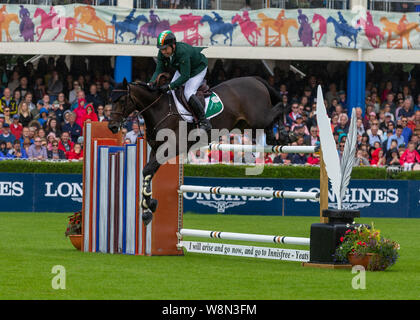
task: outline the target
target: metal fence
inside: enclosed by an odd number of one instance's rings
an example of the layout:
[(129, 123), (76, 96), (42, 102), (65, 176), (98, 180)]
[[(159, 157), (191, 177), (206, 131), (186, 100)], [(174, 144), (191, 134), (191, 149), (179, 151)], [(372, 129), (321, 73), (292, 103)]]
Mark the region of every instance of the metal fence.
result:
[[(243, 0), (133, 0), (133, 7), (146, 9), (150, 8), (161, 9), (185, 9), (208, 10), (235, 10), (271, 8), (293, 9), (302, 8), (321, 8), (345, 10), (350, 9), (349, 0), (247, 0), (248, 4)], [(368, 0), (368, 10), (392, 12), (420, 12), (420, 0)], [(118, 0), (0, 0), (0, 4), (19, 4), (42, 5), (50, 6), (51, 5), (63, 5), (75, 3), (97, 6), (117, 6)]]

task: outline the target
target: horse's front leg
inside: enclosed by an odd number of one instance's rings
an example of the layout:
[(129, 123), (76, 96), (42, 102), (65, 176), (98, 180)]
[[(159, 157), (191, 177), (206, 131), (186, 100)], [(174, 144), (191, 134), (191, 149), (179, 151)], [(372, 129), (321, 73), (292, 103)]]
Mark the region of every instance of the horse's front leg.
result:
[(152, 188), (151, 184), (153, 176), (157, 171), (159, 169), (160, 165), (156, 158), (155, 152), (153, 150), (150, 154), (150, 158), (146, 165), (143, 169), (143, 183), (141, 189), (142, 197), (141, 204), (142, 209), (143, 207), (143, 212), (142, 217), (144, 225), (148, 224), (152, 221), (153, 217), (153, 213), (157, 207), (157, 200), (152, 198)]

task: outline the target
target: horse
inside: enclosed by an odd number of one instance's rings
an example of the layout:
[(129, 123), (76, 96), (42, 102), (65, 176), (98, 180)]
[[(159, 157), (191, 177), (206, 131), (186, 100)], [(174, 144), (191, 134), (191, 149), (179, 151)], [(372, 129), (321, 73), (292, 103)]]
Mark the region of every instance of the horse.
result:
[[(58, 36), (60, 35), (62, 28), (71, 29), (78, 24), (77, 20), (71, 17), (58, 17), (57, 14), (49, 15), (42, 9), (38, 7), (35, 11), (34, 18), (41, 16), (41, 24), (36, 27), (36, 33), (38, 37), (37, 41), (38, 43), (46, 29), (54, 29), (59, 28), (58, 32), (55, 37), (53, 37), (52, 41), (55, 41)], [(41, 33), (39, 35), (39, 29), (41, 29)]]
[(106, 40), (108, 36), (106, 23), (96, 15), (96, 9), (91, 6), (79, 6), (74, 8), (74, 17), (76, 20), (80, 16), (79, 22), (83, 28), (84, 24), (91, 26), (98, 38), (102, 40)]
[[(151, 149), (149, 160), (143, 170), (143, 184), (141, 188), (143, 196), (142, 205), (144, 209), (143, 218), (146, 225), (151, 221), (158, 202), (152, 198), (150, 182), (162, 163), (167, 162), (161, 148), (167, 147), (161, 136), (162, 132), (167, 132), (170, 128), (175, 135), (167, 138), (173, 151), (173, 156), (184, 154), (208, 144), (208, 139), (198, 134), (199, 142), (187, 141), (187, 137), (191, 137), (191, 133), (196, 133), (194, 124), (190, 123), (185, 124), (182, 117), (177, 110), (171, 93), (162, 93), (149, 87), (146, 83), (142, 82), (129, 83), (124, 79), (123, 83), (117, 85), (111, 94), (112, 108), (111, 115), (108, 127), (113, 133), (117, 133), (128, 116), (136, 110), (143, 116), (146, 127), (146, 139)], [(224, 111), (210, 120), (213, 126), (212, 135), (212, 141), (220, 138), (220, 131), (227, 135), (232, 132), (236, 132), (250, 129), (254, 137), (258, 129), (263, 129), (266, 134), (266, 143), (275, 143), (272, 127), (287, 111), (280, 107), (281, 98), (279, 93), (270, 86), (268, 82), (258, 77), (243, 77), (229, 80), (212, 88), (213, 92), (217, 93), (224, 105)], [(279, 120), (279, 142), (288, 143), (294, 135), (288, 133)]]
[[(400, 24), (393, 22), (389, 21), (386, 17), (381, 17), (380, 20), (381, 23), (384, 24), (383, 32), (388, 33), (387, 46), (388, 49), (394, 48), (399, 49), (403, 49), (403, 40), (405, 39), (407, 43), (407, 48), (411, 50), (412, 46), (410, 40), (409, 41), (411, 31), (415, 30), (420, 33), (419, 23), (409, 23), (403, 24), (403, 28), (400, 27)], [(395, 33), (397, 35), (397, 39), (392, 37), (392, 33)], [(394, 43), (390, 42), (394, 39)]]
[(19, 24), (19, 20), (17, 14), (10, 13), (12, 14), (5, 14), (4, 16), (4, 20), (0, 25), (0, 40), (1, 42), (3, 30), (4, 31), (5, 31), (7, 42), (12, 41), (12, 38), (9, 32), (9, 27), (11, 22), (15, 22), (15, 23)]
[[(288, 36), (289, 28), (293, 27), (298, 29), (298, 25), (296, 19), (280, 18), (276, 19), (270, 18), (263, 13), (261, 11), (257, 16), (262, 20), (260, 24), (261, 27), (265, 28), (265, 46), (281, 46), (282, 36), (285, 38), (286, 46), (291, 46)], [(274, 31), (279, 34), (275, 36), (269, 36), (269, 30), (270, 28)], [(270, 39), (274, 39), (274, 40), (270, 42)]]
[(224, 43), (225, 45), (227, 40), (230, 40), (230, 44), (228, 45), (232, 46), (233, 32), (235, 28), (237, 25), (237, 23), (232, 24), (230, 23), (226, 23), (222, 21), (216, 21), (208, 15), (204, 15), (200, 21), (200, 23), (202, 23), (206, 22), (209, 24), (212, 35), (210, 36), (211, 44), (212, 45), (218, 42), (212, 38), (216, 35), (220, 34), (225, 36)]
[[(382, 39), (383, 41), (384, 39), (384, 32), (382, 32), (380, 28), (374, 25), (373, 22), (369, 22), (369, 19), (367, 20), (360, 18), (357, 22), (356, 26), (358, 27), (360, 26), (365, 30), (365, 34), (368, 39), (368, 40), (373, 48), (379, 48)], [(368, 14), (370, 14), (369, 11)]]
[(258, 39), (261, 35), (260, 29), (255, 22), (248, 20), (243, 19), (239, 14), (236, 14), (232, 19), (232, 24), (234, 24), (239, 23), (241, 30), (242, 33), (248, 42), (253, 46), (257, 46), (258, 44)]
[(114, 14), (112, 18), (111, 24), (114, 25), (115, 29), (115, 43), (118, 43), (118, 35), (121, 39), (121, 42), (124, 42), (124, 37), (123, 39), (122, 34), (127, 32), (132, 33), (134, 34), (134, 38), (133, 38), (128, 41), (135, 43), (137, 40), (137, 32), (138, 26), (142, 21), (144, 22), (148, 22), (147, 18), (143, 15), (140, 15), (135, 18), (131, 22), (126, 20), (118, 22), (116, 20), (116, 15)]
[(319, 29), (314, 35), (314, 39), (316, 42), (315, 46), (318, 46), (323, 36), (326, 34), (327, 30), (327, 25), (326, 21), (324, 17), (318, 14), (314, 14), (312, 21), (312, 23), (317, 23), (315, 22), (319, 21)]
[(349, 42), (347, 46), (350, 47), (351, 42), (354, 42), (354, 48), (356, 48), (357, 42), (357, 35), (361, 28), (357, 28), (357, 29), (347, 25), (339, 23), (338, 21), (333, 18), (333, 17), (329, 16), (327, 20), (327, 23), (332, 23), (334, 26), (336, 35), (334, 41), (335, 39), (335, 44), (337, 47), (342, 45), (338, 40), (339, 37), (345, 37), (349, 38)]

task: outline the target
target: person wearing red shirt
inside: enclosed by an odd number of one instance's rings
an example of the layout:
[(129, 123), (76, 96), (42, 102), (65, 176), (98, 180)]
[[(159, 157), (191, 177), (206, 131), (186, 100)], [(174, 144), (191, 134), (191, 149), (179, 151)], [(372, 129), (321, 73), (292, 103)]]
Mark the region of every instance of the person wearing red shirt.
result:
[(79, 99), (78, 100), (78, 104), (77, 108), (74, 109), (75, 115), (76, 113), (76, 118), (75, 122), (82, 128), (83, 128), (83, 121), (85, 116), (87, 112), (86, 111), (85, 104), (86, 106), (86, 99), (82, 98), (81, 98)]
[(73, 147), (70, 151), (66, 152), (66, 158), (69, 160), (83, 160), (83, 151), (80, 143), (75, 143)]
[(70, 140), (70, 136), (69, 132), (66, 132), (66, 131), (61, 134), (61, 138), (59, 141), (59, 149), (65, 152), (65, 153), (70, 151), (73, 149), (74, 145), (74, 143)]
[(12, 119), (13, 119), (12, 123), (10, 125), (10, 130), (13, 135), (18, 139), (20, 138), (22, 133), (23, 127), (21, 123), (19, 123), (19, 118), (21, 117), (17, 114), (15, 115), (14, 115)]
[(414, 163), (420, 163), (420, 155), (415, 149), (415, 145), (413, 142), (409, 142), (407, 148), (401, 156), (400, 159), (400, 165), (404, 167), (404, 171), (412, 170)]
[(98, 118), (95, 112), (94, 111), (93, 105), (90, 102), (86, 107), (86, 113), (83, 118), (82, 125), (82, 129), (83, 127), (83, 125), (86, 120), (89, 120), (93, 122), (96, 121), (98, 121)]

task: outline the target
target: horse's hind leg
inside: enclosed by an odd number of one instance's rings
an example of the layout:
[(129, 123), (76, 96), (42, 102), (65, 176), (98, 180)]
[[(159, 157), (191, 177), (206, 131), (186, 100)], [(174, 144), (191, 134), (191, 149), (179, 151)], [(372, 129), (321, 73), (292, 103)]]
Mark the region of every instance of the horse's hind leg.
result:
[(155, 173), (156, 173), (160, 166), (159, 162), (157, 161), (155, 151), (151, 150), (150, 157), (146, 165), (143, 169), (143, 185), (141, 186), (141, 190), (142, 196), (141, 205), (143, 209), (143, 213), (142, 217), (144, 225), (150, 223), (153, 217), (153, 213), (157, 207), (157, 200), (152, 198), (152, 190), (151, 185), (152, 179)]

